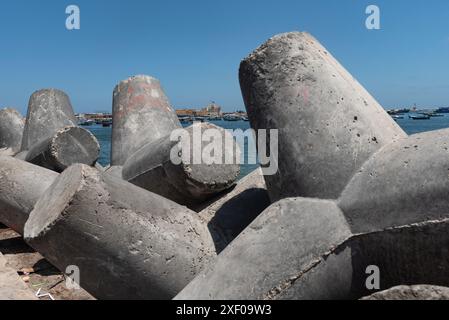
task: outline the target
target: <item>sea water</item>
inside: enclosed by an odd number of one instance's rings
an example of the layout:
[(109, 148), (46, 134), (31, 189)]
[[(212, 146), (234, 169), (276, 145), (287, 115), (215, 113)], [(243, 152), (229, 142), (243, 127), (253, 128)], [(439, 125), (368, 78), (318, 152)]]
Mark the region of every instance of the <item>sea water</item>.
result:
[[(449, 128), (449, 114), (445, 114), (441, 117), (433, 117), (429, 120), (413, 120), (409, 118), (407, 114), (405, 114), (403, 119), (397, 119), (397, 122), (407, 134), (413, 134), (428, 131), (436, 130), (445, 128)], [(111, 140), (112, 128), (110, 127), (103, 127), (99, 125), (85, 127), (88, 129), (97, 137), (101, 147), (101, 152), (99, 162), (101, 165), (105, 166), (109, 165), (110, 161)], [(250, 128), (249, 122), (241, 121), (212, 121), (216, 125), (230, 130), (241, 129), (244, 131)], [(241, 173), (239, 179), (240, 179), (247, 175), (257, 168), (258, 164), (252, 164), (256, 160), (251, 158), (251, 161), (246, 160), (244, 164), (241, 165)], [(249, 149), (248, 144), (255, 144), (254, 139), (245, 139), (245, 146), (240, 146), (241, 150), (245, 150), (245, 159), (248, 159), (247, 153)], [(188, 126), (191, 124), (186, 124), (183, 126)]]

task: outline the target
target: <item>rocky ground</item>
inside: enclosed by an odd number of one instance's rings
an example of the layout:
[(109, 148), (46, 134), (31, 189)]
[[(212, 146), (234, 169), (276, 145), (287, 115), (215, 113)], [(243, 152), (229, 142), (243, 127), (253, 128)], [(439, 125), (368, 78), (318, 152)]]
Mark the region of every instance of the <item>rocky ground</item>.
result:
[[(38, 253), (26, 244), (20, 235), (8, 228), (0, 224), (0, 279), (5, 278), (5, 284), (7, 279), (8, 286), (3, 285), (0, 291), (0, 298), (5, 299), (31, 299), (35, 297), (38, 292), (42, 295), (39, 299), (44, 300), (48, 300), (52, 297), (56, 300), (94, 300), (92, 296), (82, 289), (76, 290), (67, 288), (65, 284), (65, 275), (59, 271), (48, 262)], [(14, 272), (18, 274), (16, 279)], [(47, 293), (51, 294), (51, 297), (47, 295)]]

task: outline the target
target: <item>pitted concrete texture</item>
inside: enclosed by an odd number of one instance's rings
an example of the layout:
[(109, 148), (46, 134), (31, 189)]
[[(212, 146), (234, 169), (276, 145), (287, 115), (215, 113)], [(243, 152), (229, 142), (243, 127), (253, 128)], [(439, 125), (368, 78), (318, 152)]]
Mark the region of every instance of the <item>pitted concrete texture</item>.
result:
[(6, 260), (0, 251), (0, 300), (38, 300), (33, 293), (22, 280), (18, 275), (16, 271), (11, 268), (7, 266)]
[(62, 91), (55, 89), (45, 89), (33, 93), (30, 99), (28, 109), (23, 137), (21, 151), (28, 150), (33, 146), (44, 140), (50, 139), (57, 131), (65, 127), (78, 125), (69, 97)]
[(100, 146), (94, 135), (87, 130), (79, 127), (66, 127), (59, 130), (50, 138), (32, 146), (27, 155), (25, 160), (29, 162), (57, 172), (61, 172), (70, 166), (77, 163), (94, 166), (100, 155)]
[(414, 286), (400, 286), (394, 287), (384, 291), (375, 293), (360, 300), (449, 300), (449, 288), (429, 285), (416, 285)]
[(338, 198), (350, 179), (371, 155), (387, 144), (407, 136), (369, 93), (347, 72), (317, 40), (307, 33), (294, 32), (274, 36), (242, 61), (240, 68), (240, 80), (242, 92), (252, 128), (256, 130), (261, 129), (279, 129), (279, 169), (275, 175), (265, 177), (272, 201), (294, 196), (334, 199)]
[(21, 114), (17, 110), (9, 108), (0, 110), (0, 149), (10, 149), (12, 154), (14, 154), (20, 151), (25, 122), (25, 121)]
[(138, 75), (125, 80), (121, 82), (115, 87), (113, 95), (113, 122), (112, 135), (111, 158), (111, 165), (116, 166), (122, 166), (129, 157), (143, 146), (167, 135), (173, 130), (182, 127), (176, 114), (162, 88), (159, 80), (148, 76)]
[[(129, 158), (124, 165), (122, 174), (124, 179), (140, 187), (163, 196), (180, 204), (193, 208), (234, 185), (240, 172), (240, 167), (235, 159), (240, 159), (240, 150), (231, 133), (210, 123), (196, 123), (182, 131), (181, 141), (173, 141), (172, 133), (152, 143), (147, 144)], [(203, 135), (209, 132), (219, 135), (212, 141), (204, 141)], [(211, 154), (216, 153), (217, 158), (207, 159), (203, 156), (208, 149)], [(181, 156), (177, 164), (173, 156), (177, 158)], [(210, 159), (212, 163), (206, 163)]]
[(166, 199), (107, 174), (103, 174), (93, 168), (83, 165), (74, 165), (63, 172), (52, 186), (40, 197), (25, 226), (25, 240), (60, 270), (65, 270), (67, 266), (78, 266), (80, 271), (80, 285), (98, 299), (171, 299), (216, 255), (211, 235), (207, 227), (195, 213)]
[[(204, 270), (178, 295), (175, 299), (307, 299), (358, 299), (371, 293), (366, 284), (368, 266), (378, 266), (380, 273), (380, 289), (384, 290), (402, 284), (426, 284), (449, 287), (449, 259), (448, 250), (449, 232), (449, 200), (447, 193), (449, 186), (449, 129), (407, 136), (393, 124), (391, 119), (311, 36), (299, 32), (275, 36), (242, 63), (241, 73), (242, 87), (253, 126), (259, 129), (266, 125), (278, 127), (285, 131), (280, 136), (280, 171), (276, 177), (265, 177), (270, 195), (276, 200), (292, 193), (332, 199), (328, 200), (313, 198), (286, 198), (275, 203), (261, 214)], [(296, 91), (304, 84), (309, 93), (306, 100)], [(326, 113), (326, 108), (335, 101), (339, 101), (336, 111)], [(362, 146), (360, 141), (369, 139), (371, 143)], [(351, 119), (358, 125), (350, 126)]]
[(6, 157), (4, 156), (0, 158), (0, 222), (8, 226), (14, 230), (22, 234), (25, 223), (39, 198), (45, 191), (55, 180), (59, 175), (54, 172), (12, 157)]

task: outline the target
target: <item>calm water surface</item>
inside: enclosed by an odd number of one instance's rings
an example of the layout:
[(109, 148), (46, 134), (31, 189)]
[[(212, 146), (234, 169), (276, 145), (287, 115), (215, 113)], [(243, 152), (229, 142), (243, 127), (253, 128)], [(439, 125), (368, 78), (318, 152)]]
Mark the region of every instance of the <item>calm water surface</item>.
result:
[[(403, 119), (398, 119), (397, 122), (407, 134), (413, 134), (428, 131), (436, 130), (445, 128), (449, 128), (449, 114), (446, 114), (442, 117), (433, 117), (429, 120), (415, 120), (409, 119), (408, 115), (406, 114)], [(112, 128), (110, 127), (103, 127), (99, 125), (95, 125), (87, 127), (97, 138), (101, 146), (101, 153), (99, 163), (104, 166), (109, 165), (110, 161), (111, 138)], [(239, 121), (234, 122), (230, 121), (213, 121), (213, 123), (226, 129), (241, 129), (245, 131), (250, 128), (249, 122)], [(245, 176), (257, 168), (259, 165), (250, 164), (245, 160), (245, 164), (242, 165), (240, 178)], [(247, 158), (248, 142), (245, 138), (245, 146), (239, 146), (246, 151), (245, 159)], [(249, 143), (254, 144), (253, 138)], [(184, 125), (188, 126), (189, 124)]]

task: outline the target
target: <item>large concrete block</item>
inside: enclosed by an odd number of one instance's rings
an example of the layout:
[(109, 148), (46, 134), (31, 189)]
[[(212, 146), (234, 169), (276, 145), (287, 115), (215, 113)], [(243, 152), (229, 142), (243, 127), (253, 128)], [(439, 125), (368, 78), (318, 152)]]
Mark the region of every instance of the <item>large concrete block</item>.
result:
[(449, 189), (449, 129), (435, 131), (417, 134), (388, 145), (370, 158), (350, 181), (339, 199), (339, 204), (350, 222), (353, 233), (361, 233), (399, 225), (417, 223), (428, 220), (438, 220), (445, 216), (449, 209), (449, 199), (446, 195)]
[(391, 288), (387, 290), (376, 293), (369, 296), (361, 299), (362, 300), (428, 300), (449, 300), (449, 288), (445, 287), (426, 285), (415, 285), (413, 286), (399, 286)]
[(21, 144), (24, 128), (25, 123), (24, 119), (20, 113), (14, 109), (7, 108), (0, 110), (0, 149), (10, 149), (12, 152), (14, 154), (20, 151)]
[(79, 163), (94, 166), (100, 155), (100, 146), (94, 135), (85, 129), (78, 127), (66, 127), (59, 130), (50, 138), (42, 141), (32, 146), (26, 156), (25, 160), (31, 163), (59, 172), (61, 172), (73, 164)]
[[(185, 139), (173, 141), (170, 134), (152, 143), (147, 144), (131, 156), (126, 162), (123, 168), (122, 175), (124, 179), (136, 185), (165, 197), (183, 205), (194, 206), (233, 186), (240, 172), (240, 167), (236, 161), (240, 156), (240, 150), (231, 133), (210, 123), (196, 123), (183, 132), (187, 134)], [(207, 146), (211, 146), (211, 141), (204, 141), (202, 134), (212, 128), (220, 137), (211, 153), (217, 152), (218, 163), (206, 164), (202, 156), (206, 150)], [(175, 163), (172, 155), (181, 156), (186, 153), (190, 155), (185, 159), (180, 159), (179, 163)], [(199, 153), (199, 161), (195, 161), (195, 152)], [(231, 164), (226, 164), (226, 159), (231, 159)], [(221, 156), (216, 150), (220, 148)], [(231, 140), (230, 144), (224, 143)]]
[(102, 173), (95, 169), (84, 165), (74, 165), (63, 172), (55, 182), (38, 201), (25, 226), (25, 240), (60, 270), (65, 270), (67, 266), (77, 266), (80, 271), (80, 285), (98, 299), (166, 299), (174, 297), (210, 260), (215, 254), (212, 238), (206, 226), (195, 213), (168, 200), (107, 174)]
[(194, 209), (199, 212), (199, 216), (207, 222), (209, 229), (214, 230), (213, 234), (217, 237), (214, 241), (218, 254), (230, 243), (258, 216), (270, 205), (270, 201), (261, 168), (259, 168), (238, 182), (235, 187), (230, 190), (224, 192), (208, 202), (201, 204), (202, 210), (198, 207)]
[(45, 89), (33, 93), (30, 99), (28, 109), (22, 143), (21, 151), (28, 150), (33, 146), (41, 141), (49, 139), (59, 130), (69, 126), (77, 126), (77, 121), (73, 111), (69, 97), (62, 91), (55, 89)]
[(139, 75), (125, 80), (121, 82), (115, 87), (113, 95), (113, 126), (112, 133), (111, 164), (114, 166), (119, 166), (124, 164), (128, 157), (146, 144), (150, 143), (170, 134), (172, 130), (182, 127), (181, 126), (176, 114), (157, 79), (147, 76)]
[(273, 37), (242, 61), (240, 68), (240, 80), (242, 92), (251, 123), (252, 129), (279, 129), (279, 171), (274, 175), (266, 177), (267, 185), (272, 201), (291, 196), (313, 197), (337, 199), (350, 179), (370, 156), (387, 144), (405, 136), (405, 134), (377, 102), (332, 56), (316, 39), (306, 33), (292, 32)]
[(54, 181), (58, 177), (57, 173), (11, 157), (0, 157), (0, 222), (6, 225), (12, 229), (22, 234), (25, 223), (39, 198), (44, 192)]
[(335, 203), (327, 200), (297, 198), (282, 200), (269, 208), (219, 255), (215, 263), (210, 265), (193, 280), (176, 298), (192, 300), (201, 299), (264, 299), (273, 300), (282, 299), (325, 300), (358, 299), (373, 293), (366, 285), (369, 274), (366, 271), (369, 266), (379, 267), (380, 291), (403, 283), (412, 284), (428, 283), (433, 285), (448, 286), (449, 261), (447, 251), (449, 225), (447, 215), (439, 220), (427, 220), (419, 223), (398, 225), (365, 233), (354, 234), (351, 230), (347, 219)]
[(266, 210), (227, 247), (218, 257), (215, 263), (206, 267), (175, 299), (199, 300), (204, 299), (222, 300), (235, 299), (269, 299), (277, 290), (281, 290), (306, 271), (314, 267), (329, 250), (352, 236), (343, 214), (333, 201), (298, 198), (294, 199), (286, 199), (271, 206)]
[[(449, 129), (409, 136), (391, 143), (374, 154), (359, 170), (350, 181), (339, 199), (335, 200), (286, 199), (274, 204), (262, 214), (218, 256), (215, 265), (211, 265), (191, 282), (176, 299), (357, 299), (370, 294), (366, 284), (368, 266), (377, 266), (380, 271), (380, 289), (387, 289), (396, 285), (425, 283), (433, 285), (449, 286), (449, 261), (447, 250), (449, 239), (449, 201), (446, 195), (449, 186), (447, 176), (448, 169)], [(321, 243), (325, 244), (317, 251), (316, 245)], [(334, 222), (337, 216), (339, 223)], [(340, 233), (341, 237), (334, 239)]]

